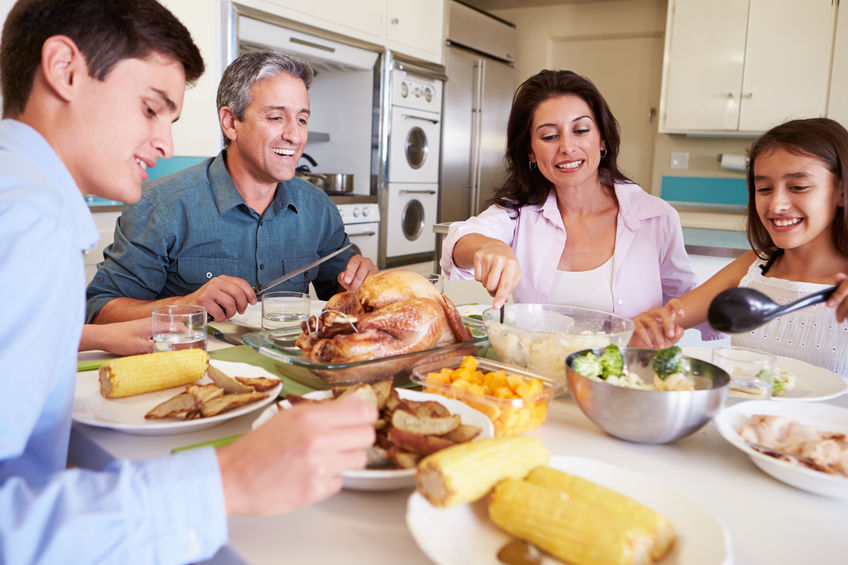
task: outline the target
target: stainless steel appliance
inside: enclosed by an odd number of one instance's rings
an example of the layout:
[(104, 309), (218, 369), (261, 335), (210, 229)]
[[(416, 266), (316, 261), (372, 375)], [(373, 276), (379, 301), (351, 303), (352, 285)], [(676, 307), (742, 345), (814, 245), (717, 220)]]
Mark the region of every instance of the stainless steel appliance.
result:
[(379, 224), (380, 216), (379, 205), (375, 202), (352, 203), (336, 204), (344, 223), (345, 231), (356, 252), (378, 263), (379, 255)]
[(444, 75), (441, 67), (399, 57), (390, 53), (388, 61), (388, 114), (386, 118), (386, 174), (380, 193), (383, 218), (381, 245), (383, 252), (381, 268), (433, 260), (435, 248), (433, 225), (437, 220), (439, 191), (442, 94)]
[(274, 49), (310, 62), (316, 73), (309, 92), (311, 113), (306, 151), (315, 165), (310, 172), (323, 176), (313, 178), (324, 180), (322, 188), (329, 189), (326, 180), (329, 176), (344, 175), (336, 180), (354, 183), (346, 190), (341, 183), (333, 192), (346, 192), (357, 195), (376, 195), (376, 180), (380, 165), (380, 146), (374, 142), (380, 127), (383, 47), (321, 31), (284, 18), (233, 3), (232, 34), (233, 40), (228, 53), (229, 61), (245, 52)]
[(447, 80), (444, 94), (441, 192), (439, 222), (447, 222), (464, 220), (483, 211), (486, 202), (503, 181), (505, 171), (503, 158), (506, 146), (506, 129), (515, 83), (514, 60), (516, 41), (516, 30), (513, 24), (452, 0), (449, 7), (449, 25), (446, 64)]

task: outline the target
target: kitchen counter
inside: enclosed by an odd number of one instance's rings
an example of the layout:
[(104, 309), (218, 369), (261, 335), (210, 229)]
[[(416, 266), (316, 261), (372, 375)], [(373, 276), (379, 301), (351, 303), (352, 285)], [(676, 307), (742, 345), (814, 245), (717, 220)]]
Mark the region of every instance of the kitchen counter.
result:
[[(786, 563), (815, 563), (819, 565), (844, 563), (848, 541), (844, 533), (846, 502), (799, 491), (764, 474), (742, 453), (725, 441), (712, 423), (688, 437), (668, 445), (645, 445), (630, 443), (607, 436), (591, 423), (569, 397), (553, 400), (546, 423), (529, 433), (545, 442), (553, 454), (586, 457), (659, 478), (692, 499), (725, 525), (732, 542), (733, 563), (748, 565)], [(393, 491), (367, 492), (346, 490), (321, 503), (282, 516), (268, 517), (238, 517), (229, 519), (229, 544), (210, 560), (210, 564), (318, 563), (425, 564), (430, 562), (414, 540), (405, 523), (406, 504), (412, 488)], [(97, 469), (114, 458), (138, 459), (166, 455), (174, 448), (248, 431), (258, 411), (195, 433), (166, 436), (135, 436), (74, 423), (69, 457), (74, 464)], [(828, 403), (848, 408), (848, 396), (844, 395)], [(215, 350), (225, 345), (210, 336), (208, 349)], [(232, 331), (234, 325), (216, 323), (223, 331)]]
[(330, 197), (335, 204), (353, 204), (374, 203), (378, 202), (378, 197), (375, 195), (338, 194), (331, 194)]

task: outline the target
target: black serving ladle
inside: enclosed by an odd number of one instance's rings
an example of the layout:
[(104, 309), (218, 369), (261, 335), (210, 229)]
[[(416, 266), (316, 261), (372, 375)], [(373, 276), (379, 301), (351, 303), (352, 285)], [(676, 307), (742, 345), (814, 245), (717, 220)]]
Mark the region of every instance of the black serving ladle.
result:
[(721, 332), (734, 333), (749, 331), (780, 315), (822, 302), (826, 301), (837, 288), (833, 286), (785, 305), (780, 306), (763, 293), (751, 288), (736, 287), (725, 290), (718, 294), (712, 301), (708, 310), (708, 320), (711, 327)]

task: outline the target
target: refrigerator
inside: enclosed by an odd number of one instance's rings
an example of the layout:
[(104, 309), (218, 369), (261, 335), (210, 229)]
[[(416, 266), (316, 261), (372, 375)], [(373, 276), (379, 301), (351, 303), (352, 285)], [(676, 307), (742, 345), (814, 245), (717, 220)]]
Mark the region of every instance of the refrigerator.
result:
[(504, 157), (506, 146), (506, 130), (515, 84), (514, 58), (516, 41), (516, 30), (513, 24), (453, 0), (449, 7), (449, 25), (446, 55), (446, 80), (444, 88), (442, 147), (442, 166), (439, 221), (443, 223), (464, 220), (484, 210), (487, 202), (503, 182), (505, 175)]

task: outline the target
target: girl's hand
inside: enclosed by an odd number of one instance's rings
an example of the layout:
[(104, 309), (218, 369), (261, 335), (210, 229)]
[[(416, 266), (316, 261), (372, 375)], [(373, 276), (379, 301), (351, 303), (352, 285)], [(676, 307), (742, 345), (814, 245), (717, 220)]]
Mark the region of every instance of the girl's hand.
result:
[(675, 298), (670, 300), (665, 306), (653, 308), (636, 316), (633, 320), (635, 324), (635, 330), (629, 343), (630, 347), (644, 347), (652, 349), (661, 349), (672, 346), (680, 340), (684, 333), (684, 328), (676, 322), (686, 314), (681, 301)]
[(512, 249), (504, 243), (498, 240), (487, 238), (486, 242), (475, 251), (473, 257), (475, 280), (480, 281), (494, 299), (492, 306), (498, 308), (504, 305), (508, 299), (509, 295), (519, 283), (522, 277), (519, 263)]
[(848, 276), (844, 273), (839, 273), (834, 276), (837, 288), (826, 302), (826, 305), (831, 308), (835, 308), (837, 321), (840, 323), (848, 319)]

